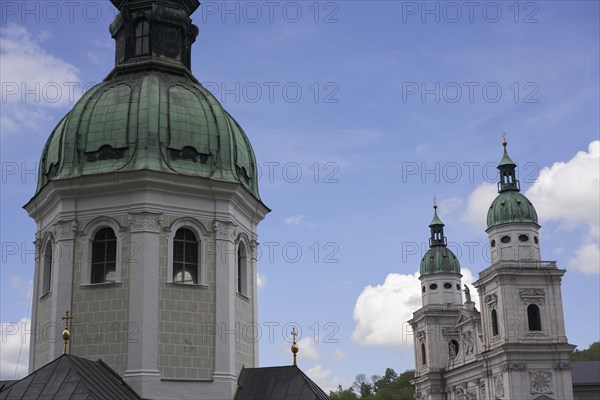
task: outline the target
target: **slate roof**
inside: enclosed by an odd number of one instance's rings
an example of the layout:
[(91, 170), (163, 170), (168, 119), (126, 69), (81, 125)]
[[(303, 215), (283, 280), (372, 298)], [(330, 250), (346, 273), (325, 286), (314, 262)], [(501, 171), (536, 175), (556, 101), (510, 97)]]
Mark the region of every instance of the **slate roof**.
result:
[(124, 382), (120, 376), (101, 360), (93, 361), (70, 355), (62, 355), (62, 356), (40, 368), (20, 381), (0, 388), (0, 400), (35, 400), (39, 399), (50, 400), (140, 400), (141, 398)]
[(573, 367), (572, 372), (572, 380), (574, 386), (595, 385), (600, 385), (600, 361), (576, 361), (572, 362)]
[(296, 366), (284, 366), (282, 367), (252, 368), (247, 369), (245, 368), (241, 371), (235, 400), (330, 400), (330, 397)]

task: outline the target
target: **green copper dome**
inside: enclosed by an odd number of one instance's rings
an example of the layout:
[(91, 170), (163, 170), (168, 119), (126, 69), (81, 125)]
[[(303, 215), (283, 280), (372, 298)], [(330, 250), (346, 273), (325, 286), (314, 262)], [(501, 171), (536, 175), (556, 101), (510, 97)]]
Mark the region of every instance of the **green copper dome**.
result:
[(460, 267), (459, 260), (451, 250), (444, 246), (434, 246), (427, 251), (421, 261), (420, 266), (420, 276), (438, 273), (453, 273), (460, 274)]
[(538, 224), (538, 220), (536, 211), (533, 205), (524, 195), (517, 191), (508, 191), (500, 193), (492, 203), (487, 214), (487, 223), (488, 229), (497, 225), (512, 223), (531, 223)]
[(200, 4), (195, 0), (180, 0), (168, 2), (129, 0), (112, 1), (121, 12), (110, 26), (112, 36), (116, 41), (116, 67), (102, 83), (89, 90), (59, 123), (48, 140), (41, 158), (37, 193), (51, 181), (100, 174), (149, 170), (239, 184), (259, 199), (257, 167), (254, 153), (247, 136), (239, 125), (210, 92), (199, 83), (190, 72), (190, 50), (198, 31), (188, 17)]
[(444, 235), (444, 225), (437, 213), (437, 202), (434, 201), (434, 216), (432, 221), (429, 226), (431, 231), (430, 244), (430, 248), (425, 254), (420, 263), (420, 276), (438, 273), (455, 273), (460, 274), (460, 265), (458, 260), (451, 250), (447, 249), (447, 241)]
[(516, 165), (510, 158), (506, 150), (507, 142), (503, 140), (504, 152), (503, 157), (498, 167), (500, 174), (500, 180), (498, 183), (498, 188), (499, 194), (492, 203), (487, 214), (487, 223), (488, 229), (494, 226), (511, 223), (531, 223), (538, 224), (538, 220), (536, 211), (533, 205), (524, 195), (520, 193), (520, 186), (519, 182), (516, 178)]

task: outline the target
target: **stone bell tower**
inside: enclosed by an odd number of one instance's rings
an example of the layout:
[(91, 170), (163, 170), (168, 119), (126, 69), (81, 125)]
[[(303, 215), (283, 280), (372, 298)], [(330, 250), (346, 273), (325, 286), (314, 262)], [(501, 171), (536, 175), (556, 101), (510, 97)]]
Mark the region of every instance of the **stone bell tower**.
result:
[(445, 400), (443, 371), (448, 365), (448, 356), (455, 357), (459, 349), (458, 334), (456, 327), (456, 322), (463, 308), (460, 265), (458, 259), (447, 246), (447, 240), (444, 234), (444, 225), (437, 213), (437, 204), (434, 202), (434, 217), (429, 226), (431, 231), (430, 248), (425, 254), (420, 263), (420, 274), (422, 302), (422, 307), (413, 313), (413, 317), (409, 322), (413, 332), (416, 368), (415, 377), (413, 382), (418, 398), (430, 400)]
[(567, 342), (562, 303), (561, 280), (566, 270), (558, 269), (555, 261), (542, 261), (540, 255), (539, 224), (534, 206), (520, 191), (519, 182), (516, 177), (516, 165), (509, 157), (506, 148), (508, 143), (503, 140), (504, 154), (498, 166), (500, 172), (499, 193), (488, 210), (487, 220), (492, 260), (492, 265), (479, 273), (479, 279), (472, 284), (477, 288), (480, 297), (483, 332), (484, 368), (488, 386), (498, 399), (552, 399), (569, 400), (573, 398), (569, 355), (575, 347)]
[(72, 315), (70, 352), (74, 355), (107, 362), (143, 399), (233, 399), (240, 370), (258, 366), (257, 338), (251, 336), (257, 320), (256, 248), (258, 223), (270, 212), (259, 197), (256, 160), (250, 141), (238, 123), (198, 81), (191, 72), (191, 48), (199, 31), (189, 18), (199, 5), (198, 0), (111, 0), (120, 12), (109, 29), (116, 42), (115, 67), (103, 82), (89, 90), (53, 130), (42, 153), (36, 194), (24, 208), (36, 222), (37, 256), (33, 300), (34, 336), (31, 341), (30, 370), (34, 370), (62, 355), (61, 317), (68, 309)]

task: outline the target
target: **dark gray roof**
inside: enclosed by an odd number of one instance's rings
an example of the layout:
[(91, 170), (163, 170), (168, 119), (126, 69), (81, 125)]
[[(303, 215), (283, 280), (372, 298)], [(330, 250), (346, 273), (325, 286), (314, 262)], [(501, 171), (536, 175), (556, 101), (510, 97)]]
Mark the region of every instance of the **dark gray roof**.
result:
[(139, 396), (106, 364), (101, 360), (93, 361), (71, 355), (62, 355), (62, 356), (40, 368), (20, 381), (0, 389), (0, 400), (35, 400), (39, 399), (50, 400), (140, 400)]
[(5, 381), (0, 381), (0, 392), (5, 389), (14, 384), (18, 382), (18, 380), (3, 380)]
[(234, 400), (330, 400), (329, 396), (296, 366), (286, 366), (282, 367), (275, 367), (243, 369), (240, 374), (238, 385), (238, 390)]
[(573, 385), (600, 385), (600, 361), (573, 361), (572, 364), (573, 365), (572, 374)]

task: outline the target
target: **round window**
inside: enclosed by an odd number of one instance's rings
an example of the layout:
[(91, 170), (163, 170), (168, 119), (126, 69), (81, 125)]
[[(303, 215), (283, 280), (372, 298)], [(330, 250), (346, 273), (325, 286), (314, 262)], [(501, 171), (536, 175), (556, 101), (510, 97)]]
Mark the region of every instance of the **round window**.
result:
[(491, 247), (495, 247), (496, 243), (495, 239), (494, 241), (493, 239), (491, 242)]
[(445, 283), (444, 286), (445, 289), (451, 289), (452, 287), (453, 286), (449, 283)]
[(438, 285), (434, 283), (435, 284), (432, 284), (428, 287), (432, 290), (436, 290), (438, 286)]
[(519, 240), (522, 242), (526, 242), (530, 239), (529, 238), (527, 235), (523, 234), (522, 234), (519, 236)]
[(501, 238), (501, 242), (505, 244), (510, 242), (511, 240), (510, 236), (504, 236)]

